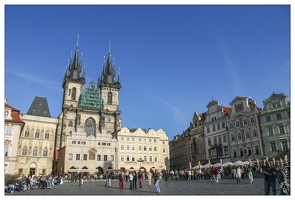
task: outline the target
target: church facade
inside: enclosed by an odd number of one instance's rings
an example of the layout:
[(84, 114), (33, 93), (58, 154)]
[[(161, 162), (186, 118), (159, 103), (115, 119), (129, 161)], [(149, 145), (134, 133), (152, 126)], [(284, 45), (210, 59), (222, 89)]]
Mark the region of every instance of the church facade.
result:
[(119, 109), (119, 91), (121, 87), (120, 76), (117, 76), (117, 81), (115, 81), (115, 70), (112, 61), (112, 57), (110, 51), (108, 52), (107, 61), (104, 63), (102, 72), (96, 84), (93, 80), (87, 86), (85, 83), (85, 71), (82, 70), (82, 62), (79, 58), (78, 44), (74, 56), (70, 61), (65, 73), (62, 86), (63, 92), (62, 111), (58, 117), (58, 123), (56, 135), (54, 162), (54, 174), (66, 174), (72, 172), (82, 172), (97, 173), (101, 174), (105, 173), (106, 169), (113, 169), (117, 168), (117, 140), (113, 135), (117, 130), (121, 129), (122, 123), (120, 116), (121, 112)]

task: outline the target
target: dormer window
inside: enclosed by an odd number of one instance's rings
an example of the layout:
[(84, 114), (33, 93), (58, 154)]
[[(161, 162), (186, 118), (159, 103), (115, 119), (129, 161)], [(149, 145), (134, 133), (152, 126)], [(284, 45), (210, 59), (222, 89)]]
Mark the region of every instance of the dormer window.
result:
[(7, 117), (9, 113), (8, 111), (5, 111), (5, 117)]

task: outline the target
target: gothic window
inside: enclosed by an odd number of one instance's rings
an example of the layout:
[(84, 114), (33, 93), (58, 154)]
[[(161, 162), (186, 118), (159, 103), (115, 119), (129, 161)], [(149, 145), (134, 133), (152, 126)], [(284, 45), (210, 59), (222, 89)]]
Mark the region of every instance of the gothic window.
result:
[(7, 145), (6, 144), (4, 148), (5, 156), (6, 158), (8, 155), (9, 150), (9, 146)]
[(95, 123), (93, 119), (92, 118), (88, 118), (86, 121), (85, 126), (85, 131), (87, 135), (87, 137), (91, 135), (96, 136), (95, 129)]
[(40, 133), (38, 129), (35, 133), (35, 138), (39, 138)]
[(76, 100), (76, 88), (73, 88), (72, 91), (71, 100)]
[(69, 127), (73, 127), (73, 122), (71, 121), (69, 121), (68, 125)]
[(48, 130), (45, 134), (45, 139), (49, 139), (49, 133)]
[(38, 152), (38, 148), (36, 146), (33, 150), (33, 156), (37, 156)]
[(25, 132), (25, 136), (23, 137), (29, 137), (30, 133), (29, 134), (29, 130), (26, 130)]
[(25, 155), (23, 156), (27, 155), (27, 147), (25, 145), (22, 150), (22, 155)]
[(110, 92), (109, 91), (107, 100), (108, 104), (111, 104), (112, 102), (112, 93)]
[(46, 146), (43, 151), (43, 157), (47, 157), (48, 153), (48, 150)]

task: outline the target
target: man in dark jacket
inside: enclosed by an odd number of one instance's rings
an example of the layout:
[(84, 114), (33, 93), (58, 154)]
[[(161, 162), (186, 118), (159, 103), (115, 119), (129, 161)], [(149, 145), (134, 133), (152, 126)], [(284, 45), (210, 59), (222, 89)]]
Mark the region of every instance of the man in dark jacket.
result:
[(274, 172), (275, 172), (275, 168), (269, 164), (271, 163), (267, 161), (265, 166), (263, 166), (263, 173), (265, 177), (264, 185), (265, 195), (269, 195), (270, 191), (270, 187), (272, 188), (272, 192), (274, 196), (275, 195), (277, 194), (276, 189), (276, 180)]

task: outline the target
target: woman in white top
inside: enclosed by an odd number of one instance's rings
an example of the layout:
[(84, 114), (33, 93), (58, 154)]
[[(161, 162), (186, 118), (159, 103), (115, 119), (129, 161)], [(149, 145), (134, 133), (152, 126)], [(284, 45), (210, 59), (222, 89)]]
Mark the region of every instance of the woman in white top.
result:
[(130, 173), (129, 174), (130, 188), (130, 189), (134, 189), (132, 188), (133, 184), (133, 173), (132, 172)]
[(236, 171), (237, 184), (239, 184), (241, 179), (241, 169), (239, 165)]

